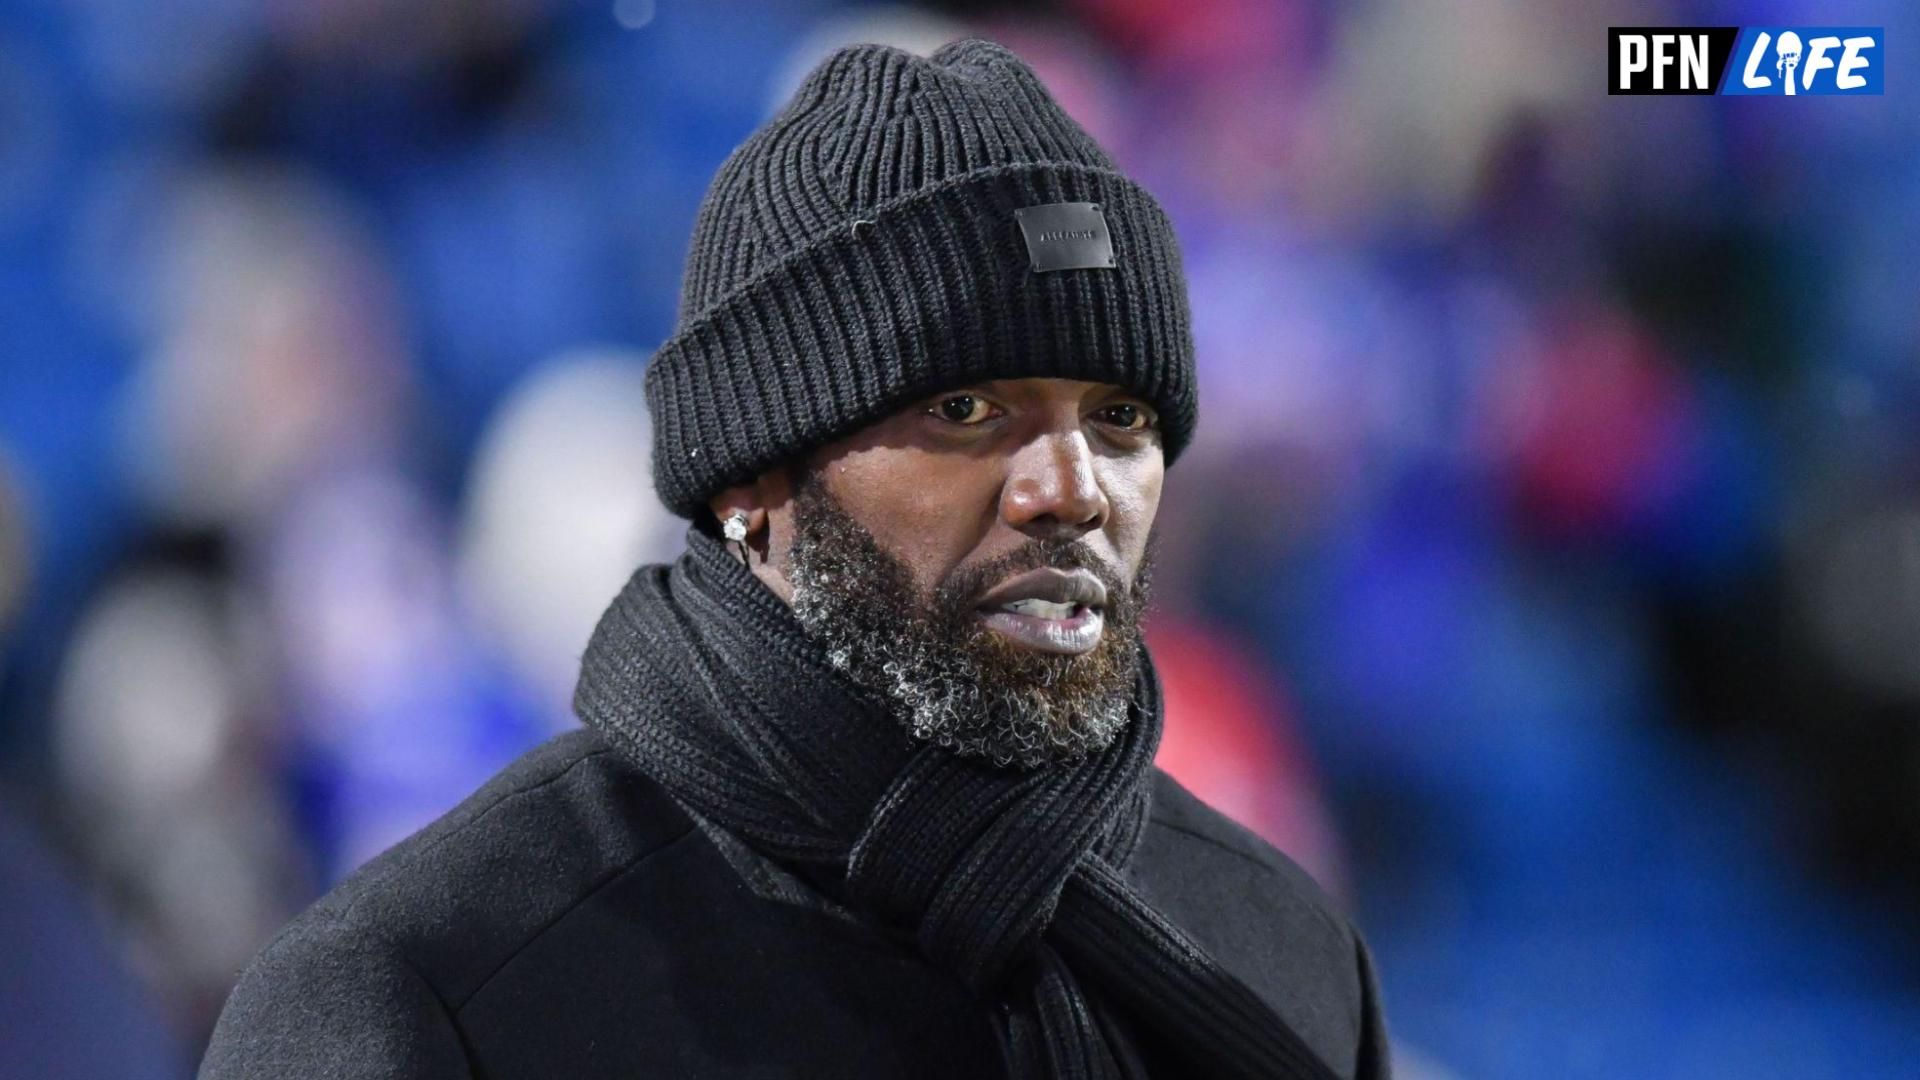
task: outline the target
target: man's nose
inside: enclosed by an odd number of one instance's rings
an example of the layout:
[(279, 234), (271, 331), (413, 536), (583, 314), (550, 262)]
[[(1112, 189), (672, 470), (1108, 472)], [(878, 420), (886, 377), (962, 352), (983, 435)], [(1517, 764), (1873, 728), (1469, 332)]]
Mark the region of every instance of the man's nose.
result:
[(1032, 440), (1014, 455), (1002, 494), (1001, 516), (1009, 525), (1035, 538), (1072, 540), (1103, 526), (1111, 513), (1110, 504), (1095, 475), (1092, 452), (1082, 432), (1053, 433)]

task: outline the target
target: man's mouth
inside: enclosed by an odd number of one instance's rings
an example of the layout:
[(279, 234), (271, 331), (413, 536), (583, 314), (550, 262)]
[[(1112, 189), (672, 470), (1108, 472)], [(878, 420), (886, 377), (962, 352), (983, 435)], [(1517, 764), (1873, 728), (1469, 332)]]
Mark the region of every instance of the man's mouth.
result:
[(1022, 645), (1043, 651), (1064, 654), (1082, 654), (1097, 646), (1104, 628), (1105, 585), (1087, 569), (1065, 570), (1042, 568), (1016, 576), (1001, 584), (983, 598), (976, 611), (988, 627)]

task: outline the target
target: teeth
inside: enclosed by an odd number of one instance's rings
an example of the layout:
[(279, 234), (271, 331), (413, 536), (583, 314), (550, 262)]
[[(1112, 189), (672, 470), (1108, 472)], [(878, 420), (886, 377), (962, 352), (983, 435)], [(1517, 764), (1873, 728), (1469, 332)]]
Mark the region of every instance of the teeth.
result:
[(1010, 612), (1050, 619), (1066, 619), (1071, 617), (1077, 605), (1073, 603), (1052, 602), (1039, 599), (1024, 599), (1003, 604), (1002, 609)]

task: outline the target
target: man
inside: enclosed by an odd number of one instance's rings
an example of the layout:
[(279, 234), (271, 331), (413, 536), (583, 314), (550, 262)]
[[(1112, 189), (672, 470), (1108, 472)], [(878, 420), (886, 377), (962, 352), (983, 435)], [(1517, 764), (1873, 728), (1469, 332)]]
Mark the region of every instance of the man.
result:
[(1383, 1029), (1365, 946), (1295, 865), (1152, 769), (1161, 697), (1138, 627), (1150, 583), (1152, 526), (1166, 469), (1197, 422), (1191, 336), (1177, 246), (1163, 212), (1052, 100), (1028, 68), (1000, 46), (968, 40), (922, 58), (875, 45), (838, 51), (723, 165), (698, 215), (677, 330), (647, 371), (657, 493), (692, 524), (678, 562), (641, 568), (605, 615), (586, 652), (575, 704), (586, 727), (536, 748), (445, 818), (372, 862), (294, 922), (243, 974), (214, 1036), (204, 1076), (1385, 1077)]

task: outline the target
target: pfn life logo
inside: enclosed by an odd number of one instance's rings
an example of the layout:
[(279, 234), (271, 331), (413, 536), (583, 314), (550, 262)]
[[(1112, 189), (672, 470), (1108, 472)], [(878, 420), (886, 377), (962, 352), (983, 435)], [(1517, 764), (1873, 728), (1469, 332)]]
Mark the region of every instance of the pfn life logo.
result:
[(1874, 27), (1614, 27), (1608, 30), (1609, 94), (1836, 95), (1883, 95), (1883, 29)]

